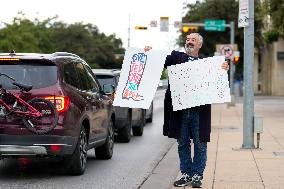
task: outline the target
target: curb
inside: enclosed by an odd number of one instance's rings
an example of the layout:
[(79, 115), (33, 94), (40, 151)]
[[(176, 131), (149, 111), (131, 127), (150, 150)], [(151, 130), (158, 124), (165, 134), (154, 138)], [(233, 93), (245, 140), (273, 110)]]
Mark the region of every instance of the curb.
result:
[(178, 172), (179, 161), (177, 155), (177, 143), (174, 143), (173, 145), (163, 158), (155, 168), (152, 172), (151, 174), (139, 188), (140, 189), (168, 189), (172, 188), (172, 185), (175, 180), (177, 176)]

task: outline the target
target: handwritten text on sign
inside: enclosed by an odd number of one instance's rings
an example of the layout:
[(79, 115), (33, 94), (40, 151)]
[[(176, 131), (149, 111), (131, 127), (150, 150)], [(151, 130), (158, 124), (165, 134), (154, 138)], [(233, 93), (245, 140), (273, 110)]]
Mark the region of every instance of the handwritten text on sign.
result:
[(229, 85), (227, 72), (220, 67), (225, 60), (224, 56), (215, 56), (210, 58), (200, 59), (195, 61), (191, 61), (181, 64), (168, 67), (168, 71), (171, 93), (173, 108), (174, 111), (193, 107), (207, 104), (218, 103), (230, 102), (231, 101)]

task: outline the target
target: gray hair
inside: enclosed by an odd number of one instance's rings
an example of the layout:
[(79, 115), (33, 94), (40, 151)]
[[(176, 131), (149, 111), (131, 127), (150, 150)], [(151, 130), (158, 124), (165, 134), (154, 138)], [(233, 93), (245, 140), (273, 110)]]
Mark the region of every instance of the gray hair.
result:
[(200, 43), (202, 47), (203, 41), (203, 37), (198, 33), (189, 33), (192, 34), (197, 35)]
[(190, 34), (194, 34), (198, 35), (199, 41), (201, 44), (202, 46), (203, 42), (203, 37), (198, 33), (192, 33)]

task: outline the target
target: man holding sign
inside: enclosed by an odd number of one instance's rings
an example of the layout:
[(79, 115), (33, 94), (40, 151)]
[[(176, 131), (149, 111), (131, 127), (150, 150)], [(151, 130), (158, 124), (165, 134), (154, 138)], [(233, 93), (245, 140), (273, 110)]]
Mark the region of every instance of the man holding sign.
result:
[[(211, 122), (211, 105), (209, 104), (194, 107), (175, 111), (173, 110), (170, 85), (169, 84), (165, 95), (164, 106), (164, 123), (163, 134), (168, 137), (177, 139), (178, 145), (178, 150), (180, 161), (180, 170), (182, 174), (181, 178), (174, 183), (174, 186), (179, 187), (183, 187), (191, 183), (192, 187), (201, 187), (202, 184), (203, 174), (206, 165), (207, 155), (207, 142), (210, 142)], [(185, 52), (172, 51), (171, 55), (167, 56), (164, 66), (164, 68), (185, 63), (190, 63), (199, 59), (199, 50), (202, 46), (203, 40), (202, 36), (197, 33), (192, 33), (187, 36), (185, 43)], [(190, 139), (193, 139), (194, 147), (194, 158), (191, 157), (191, 150)], [(227, 71), (229, 68), (228, 63), (224, 62), (221, 67)], [(144, 50), (148, 51), (153, 48), (146, 46)]]

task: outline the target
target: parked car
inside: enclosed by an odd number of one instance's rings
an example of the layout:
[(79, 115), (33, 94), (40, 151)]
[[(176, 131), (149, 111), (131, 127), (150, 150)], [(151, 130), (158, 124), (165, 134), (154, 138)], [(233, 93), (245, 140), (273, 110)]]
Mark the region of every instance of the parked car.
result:
[(168, 79), (162, 79), (164, 80), (160, 80), (158, 86), (159, 89), (166, 89), (168, 85)]
[[(16, 53), (4, 54), (0, 54), (0, 72), (7, 74), (15, 78), (18, 82), (34, 86), (31, 91), (25, 93), (25, 99), (28, 100), (36, 97), (48, 99), (52, 102), (56, 101), (56, 106), (59, 118), (57, 125), (50, 133), (43, 135), (38, 135), (34, 134), (25, 128), (21, 119), (15, 119), (11, 116), (0, 117), (0, 158), (13, 158), (30, 156), (37, 157), (58, 157), (62, 158), (64, 168), (71, 174), (75, 175), (79, 175), (83, 174), (86, 168), (87, 154), (87, 150), (94, 148), (96, 157), (102, 159), (108, 159), (112, 158), (114, 141), (114, 111), (111, 104), (111, 99), (106, 95), (112, 93), (109, 86), (105, 85), (102, 88), (98, 83), (90, 67), (85, 61), (75, 54), (60, 52), (50, 54), (20, 54)], [(19, 93), (19, 90), (6, 78), (0, 76), (0, 83), (3, 87), (13, 93)]]
[[(114, 107), (115, 111), (115, 130), (117, 134), (117, 138), (122, 142), (129, 142), (131, 138), (131, 129), (132, 127), (133, 135), (136, 136), (142, 136), (143, 134), (144, 127), (147, 121), (148, 122), (152, 122), (153, 116), (153, 103), (152, 101), (150, 108), (146, 110), (145, 109), (137, 108), (118, 107)], [(119, 81), (120, 73), (122, 71), (118, 70), (114, 69), (115, 70), (107, 69), (92, 69), (97, 79), (101, 85), (110, 84), (116, 89)]]

